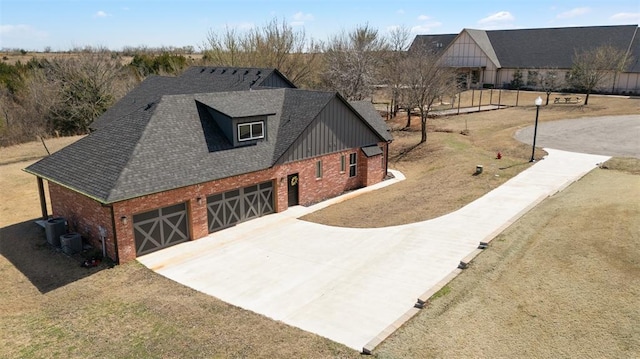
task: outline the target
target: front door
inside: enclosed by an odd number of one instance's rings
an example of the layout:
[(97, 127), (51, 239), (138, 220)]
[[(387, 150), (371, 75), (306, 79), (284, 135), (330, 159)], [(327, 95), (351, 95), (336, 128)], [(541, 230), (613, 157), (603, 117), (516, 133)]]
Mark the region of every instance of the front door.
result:
[(288, 175), (287, 179), (288, 181), (288, 207), (294, 206), (299, 204), (299, 177), (297, 173), (296, 174)]

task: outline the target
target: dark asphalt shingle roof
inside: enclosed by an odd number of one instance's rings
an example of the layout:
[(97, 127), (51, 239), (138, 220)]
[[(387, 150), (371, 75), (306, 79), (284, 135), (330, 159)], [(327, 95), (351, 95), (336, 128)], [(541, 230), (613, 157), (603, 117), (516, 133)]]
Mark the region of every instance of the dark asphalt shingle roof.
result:
[(241, 91), (239, 92), (226, 93), (218, 95), (208, 95), (204, 94), (195, 96), (198, 101), (230, 117), (234, 118), (266, 115), (271, 115), (275, 114), (272, 96), (267, 96), (267, 94), (255, 94), (256, 91)]
[(435, 35), (417, 35), (414, 40), (410, 46), (409, 51), (417, 51), (427, 49), (437, 52), (442, 51), (447, 48), (452, 41), (459, 35), (457, 34), (437, 34)]
[(383, 153), (382, 149), (378, 146), (365, 146), (367, 147), (362, 147), (362, 150), (366, 157), (372, 157)]
[[(528, 29), (502, 30), (485, 30), (463, 29), (471, 36), (498, 68), (572, 68), (574, 53), (605, 45), (609, 45), (625, 51), (629, 50), (633, 60), (627, 68), (627, 72), (640, 72), (640, 32), (637, 25), (620, 25), (616, 26), (600, 26)], [(412, 49), (427, 46), (431, 47), (441, 39), (450, 40), (445, 47), (452, 43), (457, 35), (444, 35), (417, 35), (411, 46)]]
[(393, 139), (386, 124), (371, 102), (366, 100), (361, 101), (353, 101), (349, 103), (363, 118), (373, 129), (383, 137), (385, 141), (390, 141)]
[(574, 53), (608, 45), (626, 51), (630, 47), (638, 29), (637, 25), (627, 25), (623, 26), (604, 26), (582, 27), (552, 28), (508, 30), (485, 31), (500, 62), (500, 67), (511, 68), (572, 68)]
[(123, 170), (134, 155), (137, 145), (157, 107), (153, 106), (145, 110), (141, 108), (114, 121), (111, 125), (111, 131), (97, 131), (83, 138), (71, 145), (33, 164), (25, 169), (27, 171), (71, 188), (100, 201), (110, 198), (112, 188), (116, 187)]
[(110, 108), (89, 126), (93, 129), (99, 129), (115, 119), (119, 118), (133, 111), (142, 106), (158, 101), (159, 97), (163, 95), (190, 94), (233, 91), (244, 91), (252, 89), (264, 89), (263, 83), (273, 75), (292, 88), (296, 88), (293, 84), (275, 69), (261, 68), (239, 68), (217, 67), (205, 67), (199, 66), (187, 69), (184, 73), (177, 77), (158, 76), (154, 75), (148, 77)]
[[(150, 106), (139, 107), (119, 118), (114, 119), (83, 139), (29, 166), (26, 171), (85, 194), (103, 203), (111, 203), (149, 194), (265, 169), (273, 166), (330, 101), (338, 96), (335, 92), (326, 92), (291, 89), (265, 89), (261, 90), (168, 95), (161, 96)], [(235, 115), (260, 114), (270, 114), (266, 121), (267, 141), (258, 141), (253, 145), (234, 148), (212, 117), (206, 106), (214, 109), (223, 108)], [(371, 127), (382, 128), (385, 124), (378, 115), (379, 123)], [(388, 135), (386, 129), (379, 135), (381, 139)]]
[[(270, 100), (271, 106), (268, 111), (272, 113), (280, 112), (285, 91), (281, 90), (185, 95), (171, 95), (163, 96), (154, 115), (142, 134), (134, 152), (124, 168), (120, 170), (120, 177), (105, 201), (111, 202), (176, 188), (255, 171), (270, 167), (274, 145), (273, 141), (259, 141), (255, 145), (233, 148), (226, 137), (219, 130), (215, 122), (207, 112), (199, 112), (195, 101), (213, 102), (217, 99), (224, 101), (231, 97), (239, 96), (244, 101), (261, 101)], [(279, 118), (275, 115), (267, 120), (267, 133), (274, 133), (279, 123)], [(221, 144), (213, 153), (208, 141)], [(112, 133), (113, 128), (109, 127), (96, 132), (108, 131)]]

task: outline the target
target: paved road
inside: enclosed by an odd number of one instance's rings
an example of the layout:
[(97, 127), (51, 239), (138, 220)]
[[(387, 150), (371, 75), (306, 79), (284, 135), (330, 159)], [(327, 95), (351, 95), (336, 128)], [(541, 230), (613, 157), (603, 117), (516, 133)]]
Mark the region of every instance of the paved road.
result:
[[(572, 119), (541, 123), (538, 124), (536, 147), (545, 147), (569, 151), (610, 156), (633, 157), (640, 158), (640, 115), (628, 115), (626, 116), (612, 116), (578, 119)], [(531, 126), (518, 131), (515, 136), (519, 141), (530, 144), (532, 143), (534, 127)]]

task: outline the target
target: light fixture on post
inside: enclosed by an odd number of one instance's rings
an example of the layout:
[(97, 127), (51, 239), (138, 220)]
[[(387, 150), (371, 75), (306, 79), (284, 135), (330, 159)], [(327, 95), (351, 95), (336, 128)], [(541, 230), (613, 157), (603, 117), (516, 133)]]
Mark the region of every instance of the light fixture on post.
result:
[(534, 159), (536, 141), (537, 131), (538, 121), (539, 109), (542, 103), (542, 99), (539, 95), (535, 100), (534, 102), (536, 106), (536, 113), (534, 129), (533, 141), (532, 148), (532, 152), (531, 157), (529, 162), (535, 162), (535, 157)]

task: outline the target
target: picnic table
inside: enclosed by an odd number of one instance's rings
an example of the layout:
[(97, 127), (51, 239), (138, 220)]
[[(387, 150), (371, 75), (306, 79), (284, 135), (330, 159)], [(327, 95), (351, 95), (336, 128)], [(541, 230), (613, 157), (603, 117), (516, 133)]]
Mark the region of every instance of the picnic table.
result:
[[(570, 96), (566, 97), (555, 97), (554, 102), (555, 103), (577, 103), (581, 102), (581, 97), (575, 97)], [(561, 101), (563, 98), (564, 102)]]

